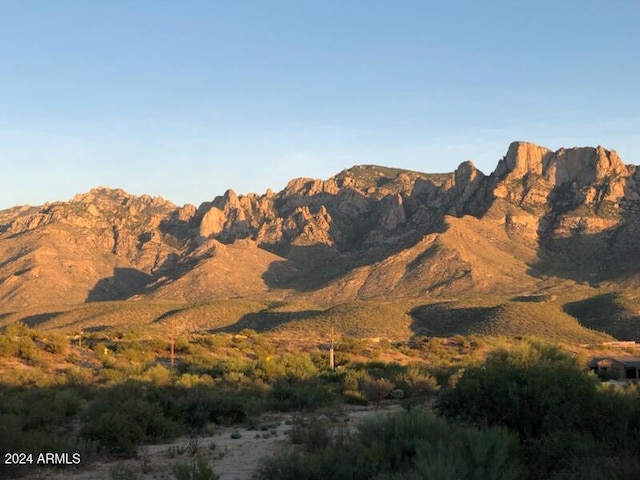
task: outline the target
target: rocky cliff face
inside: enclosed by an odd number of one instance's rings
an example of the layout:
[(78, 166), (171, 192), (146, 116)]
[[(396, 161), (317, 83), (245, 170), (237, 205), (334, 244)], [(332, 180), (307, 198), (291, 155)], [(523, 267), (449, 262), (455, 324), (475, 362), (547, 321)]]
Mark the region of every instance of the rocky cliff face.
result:
[(491, 175), (482, 174), (471, 162), (464, 162), (452, 173), (428, 174), (370, 165), (352, 167), (327, 180), (294, 178), (280, 193), (238, 195), (231, 190), (201, 205), (178, 207), (158, 197), (135, 197), (120, 190), (96, 189), (70, 200), (37, 207), (21, 207), (0, 212), (0, 299), (7, 306), (26, 302), (57, 303), (126, 298), (136, 295), (195, 300), (224, 296), (259, 294), (271, 290), (331, 299), (458, 294), (470, 291), (529, 291), (551, 281), (614, 281), (637, 274), (636, 248), (640, 227), (640, 168), (623, 164), (616, 152), (597, 147), (562, 149), (554, 152), (527, 142), (514, 142)]
[[(511, 145), (507, 154), (500, 162), (493, 176), (495, 180), (494, 192), (496, 196), (526, 203), (535, 206), (546, 202), (550, 192), (554, 193), (551, 199), (567, 202), (567, 206), (582, 204), (592, 207), (597, 207), (607, 202), (614, 206), (629, 193), (631, 197), (636, 189), (635, 182), (631, 182), (631, 170), (623, 164), (615, 151), (608, 151), (601, 147), (593, 148), (589, 147), (583, 148), (561, 149), (556, 152), (528, 143), (516, 142)], [(561, 192), (565, 195), (560, 199)]]

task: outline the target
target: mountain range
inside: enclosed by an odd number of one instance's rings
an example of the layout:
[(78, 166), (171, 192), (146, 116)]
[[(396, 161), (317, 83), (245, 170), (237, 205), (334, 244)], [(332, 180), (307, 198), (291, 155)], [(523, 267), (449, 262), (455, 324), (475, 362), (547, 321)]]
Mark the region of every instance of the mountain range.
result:
[(444, 299), (483, 295), (549, 295), (578, 288), (630, 289), (640, 284), (640, 171), (637, 166), (624, 164), (615, 151), (599, 147), (565, 148), (555, 151), (526, 142), (513, 142), (491, 175), (482, 174), (471, 162), (463, 162), (454, 172), (433, 174), (372, 165), (353, 166), (326, 180), (299, 178), (291, 180), (282, 191), (240, 195), (231, 190), (199, 205), (177, 206), (159, 197), (131, 195), (122, 190), (97, 188), (66, 201), (36, 206), (20, 206), (0, 211), (0, 312), (12, 312), (35, 305), (53, 310), (70, 305), (111, 300), (167, 300), (190, 303), (241, 297), (281, 300), (296, 299), (327, 307), (352, 300)]

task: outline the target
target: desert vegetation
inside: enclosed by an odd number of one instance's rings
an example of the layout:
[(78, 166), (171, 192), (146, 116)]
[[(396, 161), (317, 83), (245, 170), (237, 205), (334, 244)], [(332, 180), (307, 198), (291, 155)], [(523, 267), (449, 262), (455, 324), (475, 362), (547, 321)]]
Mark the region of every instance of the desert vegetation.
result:
[[(340, 336), (335, 339), (335, 369), (330, 369), (327, 340), (297, 342), (290, 335), (246, 329), (236, 333), (177, 330), (168, 338), (143, 329), (85, 331), (82, 335), (12, 323), (0, 332), (1, 383), (0, 388), (0, 451), (58, 451), (79, 452), (85, 465), (98, 460), (115, 462), (138, 457), (140, 468), (114, 468), (111, 478), (136, 478), (152, 468), (141, 453), (140, 446), (165, 443), (186, 435), (196, 439), (226, 425), (235, 429), (230, 438), (242, 438), (239, 427), (255, 429), (257, 437), (278, 435), (275, 427), (259, 420), (266, 412), (290, 412), (307, 416), (317, 412), (342, 412), (346, 406), (370, 405), (376, 411), (389, 403), (404, 407), (404, 413), (374, 418), (355, 429), (326, 414), (295, 423), (288, 434), (293, 446), (283, 455), (264, 461), (255, 474), (258, 479), (293, 478), (572, 478), (568, 472), (581, 472), (582, 478), (599, 478), (611, 471), (621, 479), (639, 475), (636, 438), (640, 424), (640, 409), (635, 388), (608, 390), (583, 369), (593, 350), (562, 347), (531, 338), (455, 335), (447, 338), (416, 336), (407, 341)], [(177, 454), (196, 446), (191, 459), (176, 458), (180, 465), (163, 470), (164, 478), (191, 478), (184, 475), (215, 475), (215, 463), (197, 456), (207, 450), (194, 441)], [(35, 467), (7, 465), (2, 474), (7, 478), (30, 475)]]
[(303, 448), (263, 461), (256, 475), (261, 480), (306, 478), (359, 479), (563, 479), (634, 479), (640, 475), (638, 432), (640, 425), (640, 407), (637, 388), (633, 386), (622, 388), (603, 387), (595, 377), (585, 371), (574, 358), (556, 346), (537, 341), (524, 341), (509, 349), (501, 348), (492, 351), (482, 365), (471, 367), (441, 391), (435, 406), (435, 414), (415, 405), (404, 413), (374, 418), (360, 426), (355, 434), (323, 435), (318, 425), (310, 425), (305, 435), (298, 435)]
[[(428, 340), (409, 346), (345, 337), (336, 343), (336, 370), (330, 370), (326, 345), (297, 347), (289, 341), (247, 330), (239, 334), (180, 334), (172, 340), (145, 335), (140, 331), (84, 332), (82, 342), (74, 335), (12, 323), (0, 333), (0, 351), (3, 381), (0, 387), (0, 409), (1, 421), (0, 450), (5, 451), (69, 451), (80, 452), (84, 461), (128, 458), (138, 455), (138, 445), (168, 441), (181, 435), (206, 433), (215, 425), (256, 425), (258, 416), (267, 411), (309, 412), (322, 408), (336, 409), (345, 404), (379, 404), (392, 389), (402, 390), (402, 401), (431, 397), (438, 389), (438, 378), (447, 374), (442, 365), (459, 365), (475, 358), (471, 348), (460, 358), (455, 358), (464, 347)], [(429, 356), (448, 360), (433, 368), (422, 360)], [(28, 469), (21, 467), (7, 470), (10, 475), (26, 474)], [(382, 358), (392, 351), (404, 364)], [(170, 343), (174, 346), (175, 362), (171, 364)], [(375, 392), (372, 385), (384, 386)]]

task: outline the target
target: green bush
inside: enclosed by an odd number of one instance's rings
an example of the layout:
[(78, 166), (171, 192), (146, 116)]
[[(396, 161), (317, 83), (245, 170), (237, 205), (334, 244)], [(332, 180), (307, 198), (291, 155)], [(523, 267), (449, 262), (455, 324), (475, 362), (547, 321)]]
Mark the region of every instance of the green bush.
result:
[(454, 427), (428, 413), (418, 410), (370, 420), (363, 424), (355, 436), (334, 436), (328, 445), (317, 445), (312, 449), (290, 452), (278, 457), (263, 460), (255, 476), (258, 480), (290, 480), (302, 478), (312, 480), (330, 478), (334, 480), (394, 479), (457, 479), (490, 480), (499, 479), (510, 480), (519, 478), (520, 472), (516, 439), (503, 429), (483, 429)]
[(197, 455), (193, 460), (182, 463), (177, 463), (172, 466), (172, 472), (176, 480), (217, 480), (221, 477), (214, 472), (214, 471), (206, 457), (202, 455)]
[(151, 441), (175, 437), (184, 431), (184, 425), (169, 417), (166, 406), (155, 390), (140, 384), (126, 384), (117, 387), (113, 387), (103, 392), (88, 405), (83, 415), (83, 425), (81, 429), (82, 438), (96, 442), (103, 451), (120, 456), (130, 456), (134, 454), (136, 445), (145, 440)]
[(59, 333), (47, 332), (46, 336), (39, 336), (38, 340), (39, 339), (43, 346), (43, 349), (50, 353), (58, 355), (66, 355), (69, 351), (69, 339), (64, 335)]
[(301, 419), (296, 419), (293, 426), (289, 432), (289, 438), (293, 444), (302, 446), (305, 451), (312, 452), (320, 450), (329, 446), (333, 437), (335, 426), (331, 424), (328, 420), (314, 417), (305, 422)]
[(0, 334), (0, 356), (5, 357), (11, 357), (18, 356), (19, 349), (18, 344), (5, 334)]
[(573, 358), (556, 347), (537, 344), (531, 344), (511, 351), (501, 350), (492, 353), (482, 367), (467, 369), (454, 388), (445, 392), (438, 401), (437, 408), (447, 418), (479, 424), (502, 425), (516, 432), (524, 439), (534, 438), (557, 431), (589, 429), (597, 429), (598, 425), (593, 423), (596, 404), (596, 380), (577, 365)]
[(280, 379), (273, 384), (269, 397), (270, 401), (268, 405), (271, 409), (281, 411), (288, 411), (292, 410), (301, 411), (307, 411), (330, 405), (336, 399), (336, 395), (333, 391), (332, 386), (320, 381), (316, 379), (304, 381), (295, 381), (284, 379)]
[(376, 405), (380, 403), (391, 391), (394, 387), (394, 384), (383, 378), (377, 379), (364, 379), (359, 386), (359, 390), (367, 401), (372, 402)]
[(94, 381), (94, 377), (93, 372), (89, 369), (80, 367), (73, 365), (64, 370), (64, 374), (67, 384), (74, 386), (85, 385), (89, 385)]
[(81, 431), (81, 435), (88, 440), (97, 442), (101, 450), (106, 451), (106, 453), (118, 456), (130, 457), (136, 454), (136, 446), (144, 439), (144, 432), (143, 427), (133, 420), (127, 415), (114, 412), (106, 412), (98, 416), (89, 420), (84, 426)]
[(605, 478), (607, 469), (611, 471), (610, 460), (614, 459), (621, 470), (635, 471), (637, 442), (633, 419), (640, 408), (635, 390), (611, 391), (598, 388), (598, 380), (581, 368), (573, 358), (556, 347), (529, 340), (509, 351), (503, 349), (493, 352), (482, 367), (470, 368), (464, 372), (455, 386), (442, 394), (437, 405), (437, 410), (449, 419), (471, 424), (504, 426), (518, 434), (524, 453), (523, 459), (531, 478)]
[(398, 387), (407, 389), (406, 393), (411, 397), (415, 397), (430, 396), (434, 395), (439, 391), (440, 387), (436, 378), (428, 372), (428, 370), (420, 365), (413, 364), (408, 366), (404, 375), (398, 377), (400, 381)]

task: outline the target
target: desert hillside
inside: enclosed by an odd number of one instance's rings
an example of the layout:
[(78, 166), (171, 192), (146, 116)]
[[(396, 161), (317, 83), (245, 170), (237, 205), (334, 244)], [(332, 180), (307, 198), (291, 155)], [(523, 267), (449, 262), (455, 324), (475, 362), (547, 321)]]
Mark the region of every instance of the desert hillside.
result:
[(280, 193), (238, 195), (231, 190), (199, 205), (179, 207), (159, 197), (133, 196), (121, 190), (98, 188), (65, 202), (49, 203), (39, 207), (16, 207), (0, 212), (0, 307), (5, 322), (33, 315), (69, 311), (73, 306), (107, 301), (164, 302), (187, 305), (242, 298), (259, 302), (305, 302), (323, 311), (341, 303), (357, 301), (406, 301), (408, 306), (444, 299), (493, 295), (508, 297), (547, 294), (568, 294), (574, 302), (606, 292), (632, 289), (639, 281), (640, 172), (635, 165), (625, 165), (615, 152), (601, 147), (570, 148), (553, 151), (530, 143), (514, 142), (489, 176), (481, 172), (470, 162), (463, 162), (454, 172), (432, 174), (371, 165), (354, 166), (326, 180), (299, 178), (291, 180)]

